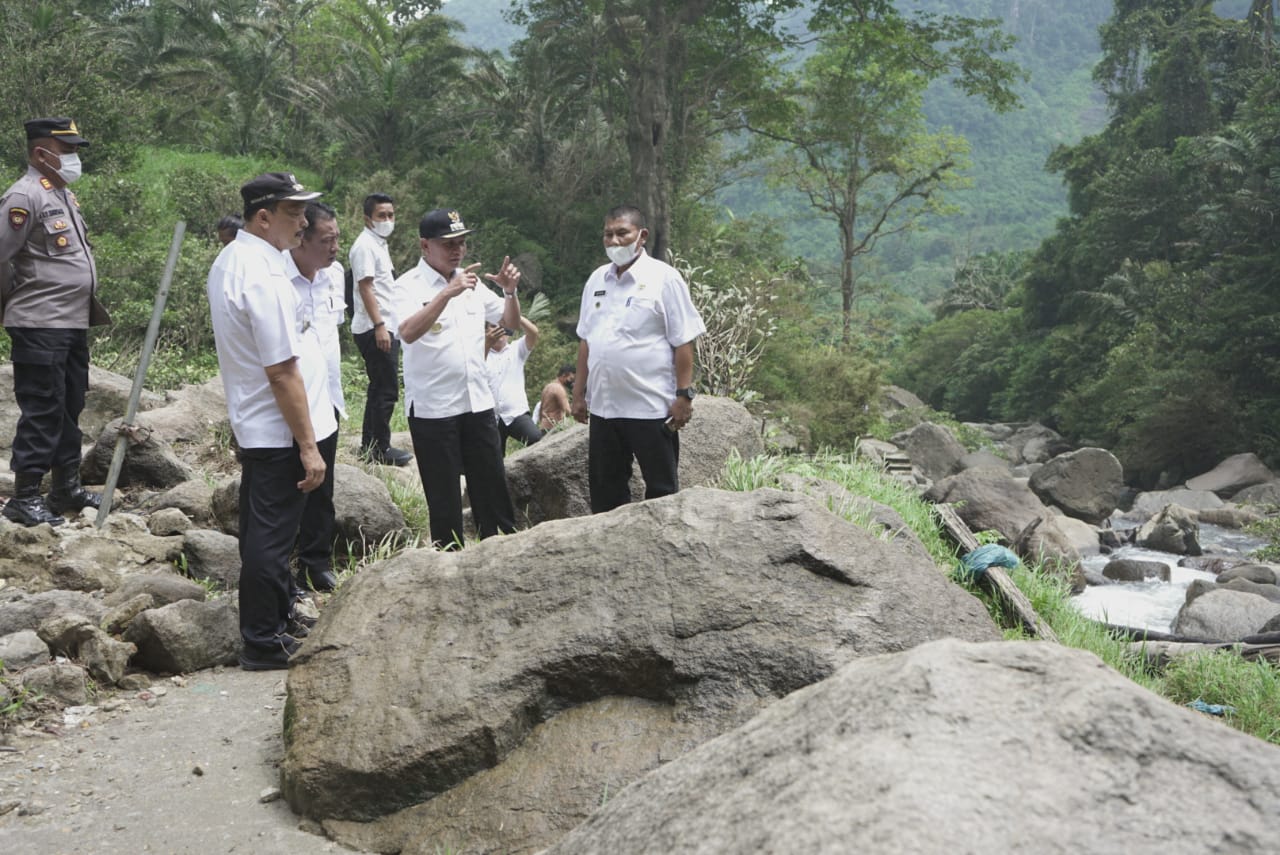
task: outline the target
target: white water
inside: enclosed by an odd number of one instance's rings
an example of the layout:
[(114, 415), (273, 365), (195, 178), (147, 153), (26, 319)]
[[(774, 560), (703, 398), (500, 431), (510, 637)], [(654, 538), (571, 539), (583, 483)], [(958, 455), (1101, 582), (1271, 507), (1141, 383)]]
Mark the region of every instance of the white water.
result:
[[(1214, 574), (1176, 565), (1181, 556), (1134, 546), (1124, 546), (1107, 555), (1090, 556), (1083, 560), (1084, 568), (1098, 572), (1112, 559), (1125, 558), (1163, 562), (1171, 568), (1170, 582), (1150, 580), (1139, 583), (1118, 583), (1102, 586), (1089, 586), (1073, 600), (1077, 608), (1088, 617), (1115, 625), (1168, 633), (1185, 599), (1186, 589), (1194, 579), (1215, 580)], [(1253, 550), (1263, 545), (1263, 541), (1239, 531), (1205, 524), (1200, 524), (1200, 544), (1206, 556), (1246, 557)], [(1128, 528), (1137, 525), (1132, 519), (1118, 518), (1113, 522), (1117, 528)]]

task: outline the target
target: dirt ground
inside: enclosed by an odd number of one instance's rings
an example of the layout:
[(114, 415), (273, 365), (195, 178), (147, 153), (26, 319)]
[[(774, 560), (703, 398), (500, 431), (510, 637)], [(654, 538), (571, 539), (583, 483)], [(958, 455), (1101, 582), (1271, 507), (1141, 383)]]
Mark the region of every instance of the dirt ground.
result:
[(275, 855), (349, 851), (319, 835), (317, 826), (294, 815), (281, 798), (263, 801), (264, 793), (279, 786), (278, 767), (283, 754), (281, 725), (285, 696), (285, 672), (246, 672), (233, 668), (217, 668), (173, 680), (157, 680), (149, 693), (124, 693), (96, 701), (97, 711), (71, 707), (57, 719), (41, 719), (46, 728), (16, 728), (0, 746), (0, 852), (13, 855), (180, 853), (249, 853)]

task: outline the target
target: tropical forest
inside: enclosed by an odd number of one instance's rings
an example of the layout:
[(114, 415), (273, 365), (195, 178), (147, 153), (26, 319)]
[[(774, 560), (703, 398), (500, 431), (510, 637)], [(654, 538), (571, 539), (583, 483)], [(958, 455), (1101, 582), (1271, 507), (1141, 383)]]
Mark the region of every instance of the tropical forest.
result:
[(649, 216), (649, 250), (682, 270), (710, 329), (699, 349), (699, 391), (732, 396), (817, 448), (845, 449), (885, 428), (877, 405), (880, 386), (894, 382), (958, 421), (1041, 421), (1077, 444), (1113, 448), (1134, 484), (1175, 483), (1240, 450), (1280, 461), (1280, 295), (1276, 216), (1280, 203), (1280, 77), (1271, 0), (1078, 0), (649, 0), (5, 0), (0, 6), (4, 166), (16, 178), (25, 161), (22, 121), (38, 115), (72, 116), (91, 142), (77, 188), (113, 323), (92, 333), (95, 365), (127, 375), (134, 371), (176, 222), (187, 226), (147, 385), (162, 390), (214, 376), (216, 361), (204, 290), (220, 217), (240, 209), (239, 185), (262, 171), (291, 171), (338, 210), (344, 249), (362, 227), (360, 200), (375, 190), (394, 196), (402, 225), (390, 239), (398, 271), (417, 262), (416, 219), (432, 207), (456, 207), (476, 229), (470, 256), (491, 271), (509, 254), (535, 299), (545, 337), (526, 374), (536, 390), (575, 352), (574, 324), (583, 281), (602, 262), (602, 214), (616, 204), (636, 204)]

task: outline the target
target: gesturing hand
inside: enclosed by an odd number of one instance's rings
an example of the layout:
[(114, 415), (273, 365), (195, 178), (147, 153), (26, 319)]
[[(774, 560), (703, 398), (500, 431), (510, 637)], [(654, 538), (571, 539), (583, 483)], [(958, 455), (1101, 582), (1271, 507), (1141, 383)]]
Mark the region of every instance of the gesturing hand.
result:
[(513, 293), (516, 289), (522, 274), (510, 260), (509, 256), (505, 256), (498, 274), (485, 274), (486, 278), (498, 285), (506, 293)]

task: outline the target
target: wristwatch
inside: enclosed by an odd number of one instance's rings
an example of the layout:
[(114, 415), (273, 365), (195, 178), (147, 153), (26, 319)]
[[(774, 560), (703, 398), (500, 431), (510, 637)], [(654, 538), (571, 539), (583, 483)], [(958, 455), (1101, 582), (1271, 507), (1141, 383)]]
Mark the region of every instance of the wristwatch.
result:
[(676, 397), (683, 397), (690, 401), (694, 400), (695, 394), (695, 390), (691, 387), (684, 388), (678, 388), (675, 392)]

